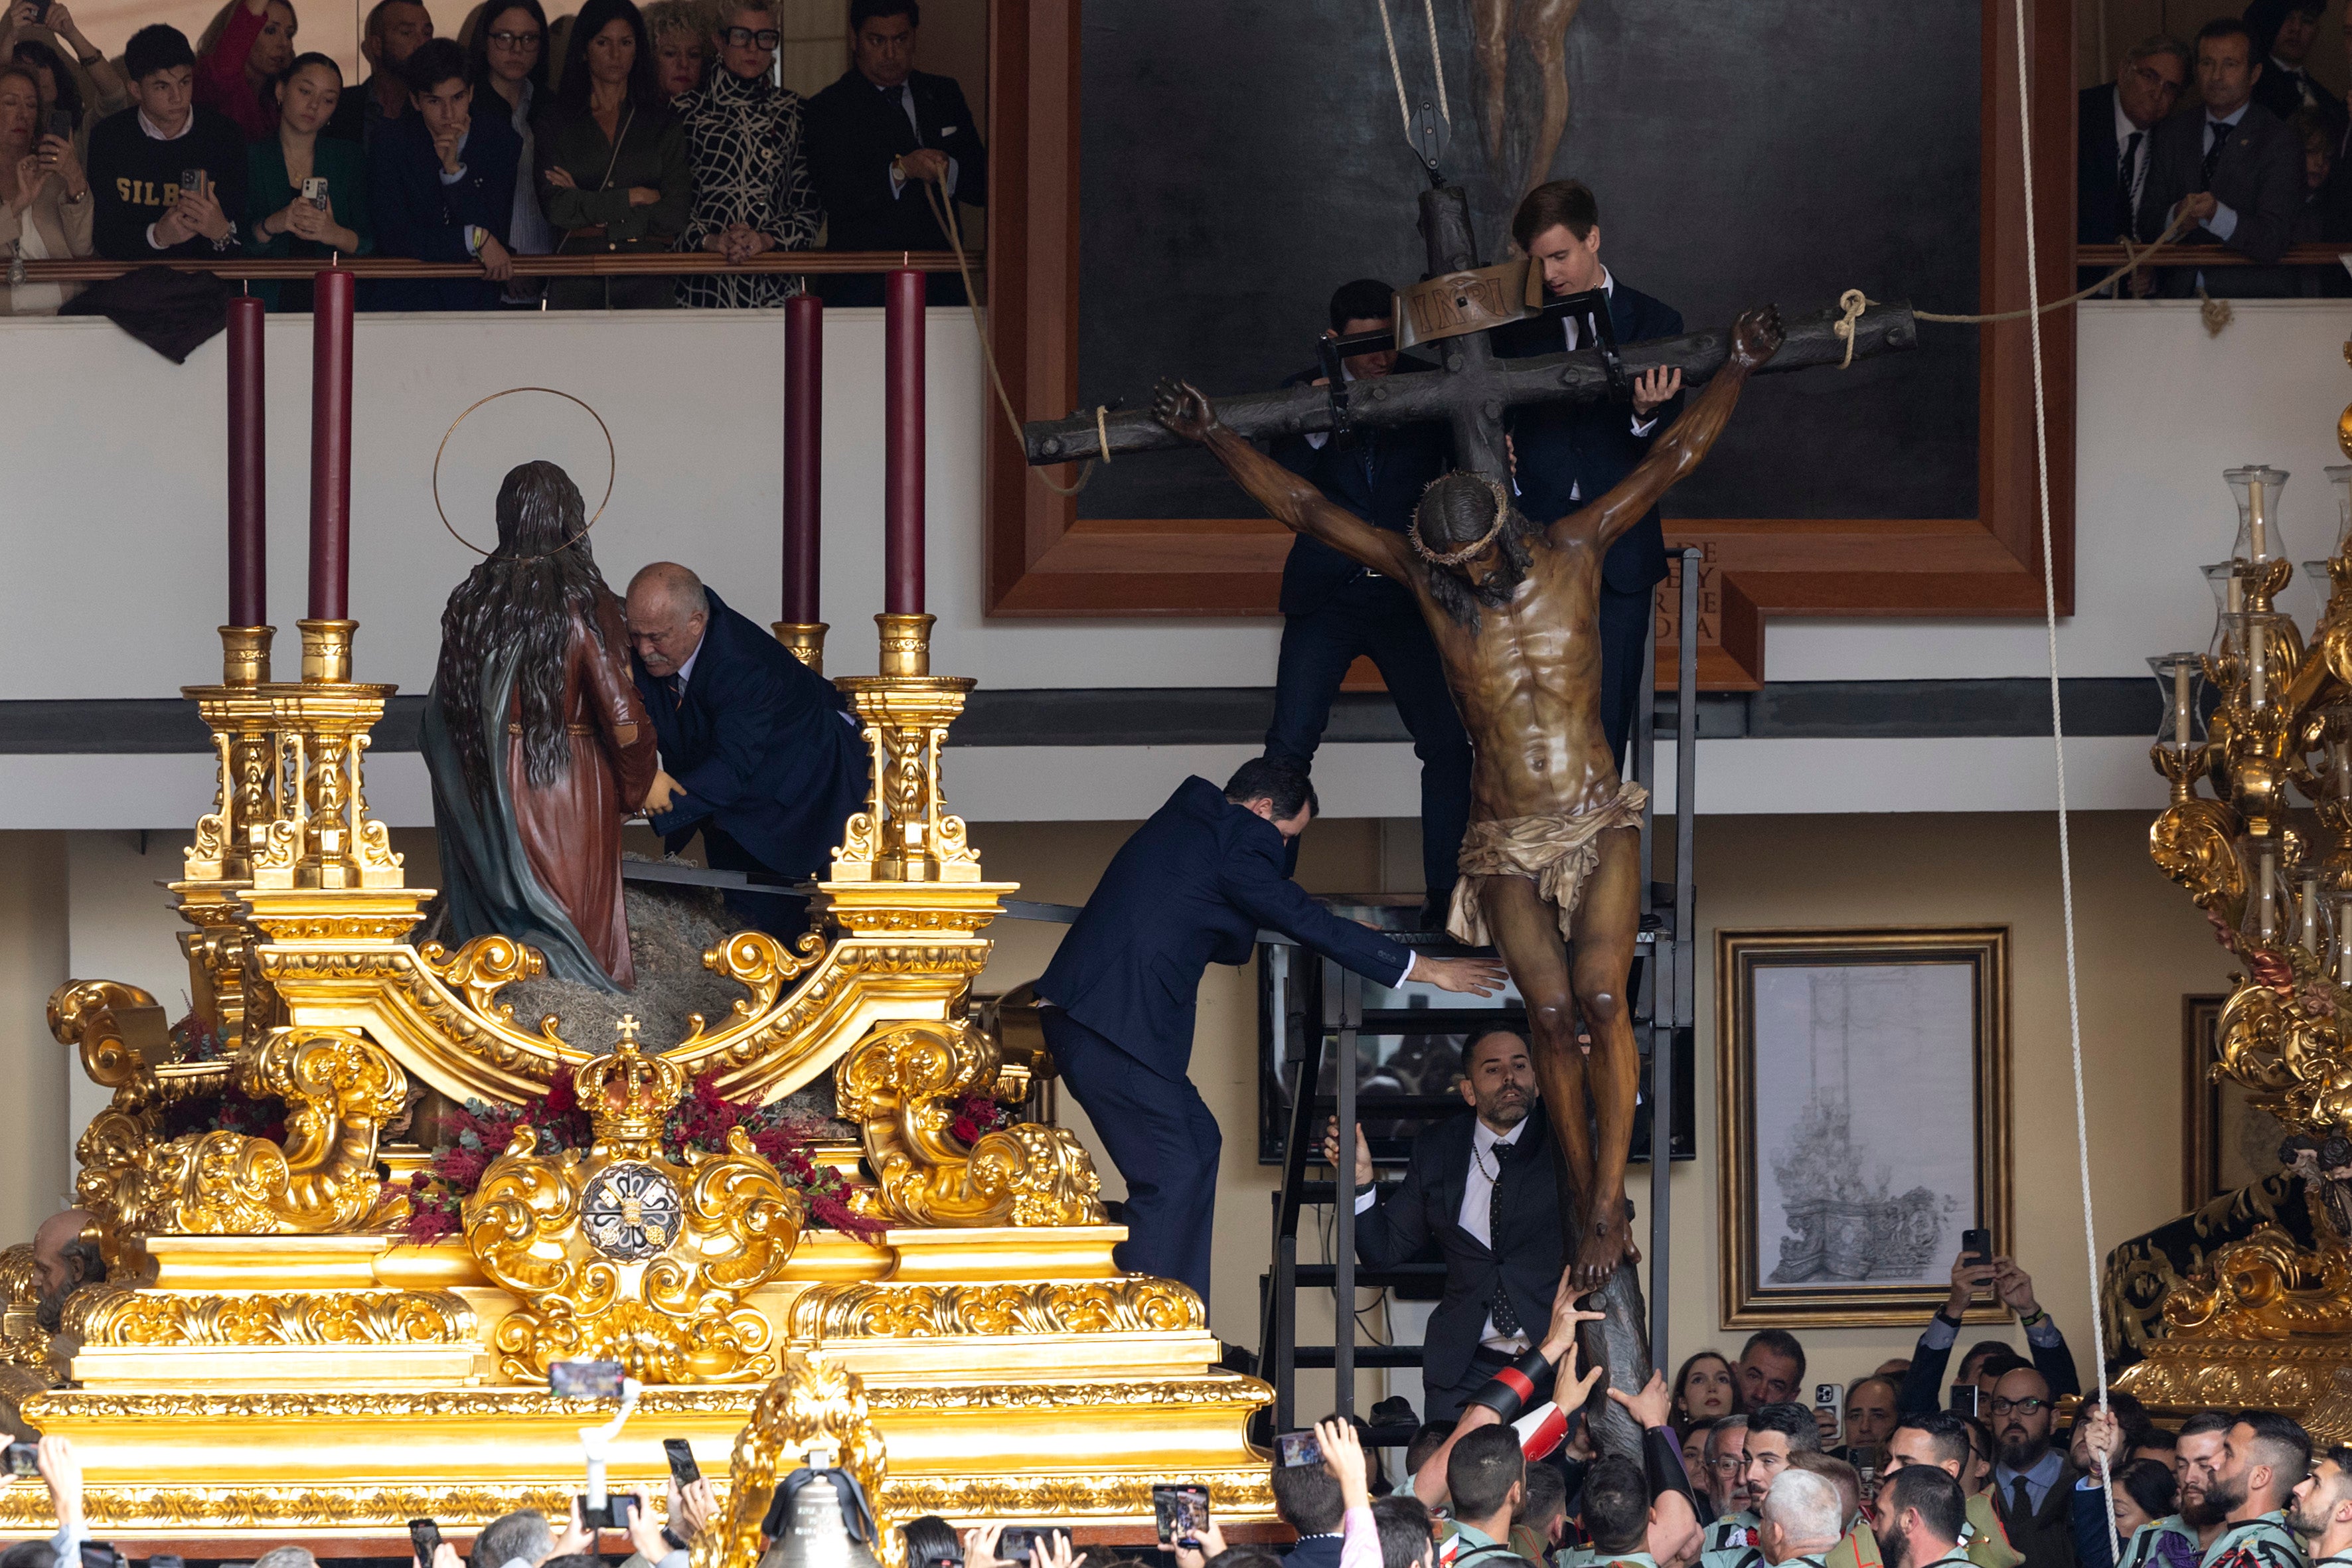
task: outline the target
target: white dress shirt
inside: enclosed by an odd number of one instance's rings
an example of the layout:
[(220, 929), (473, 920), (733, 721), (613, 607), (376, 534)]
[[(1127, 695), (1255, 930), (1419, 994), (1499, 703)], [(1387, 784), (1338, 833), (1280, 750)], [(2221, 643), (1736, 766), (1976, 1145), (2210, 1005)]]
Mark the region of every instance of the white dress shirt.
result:
[[(2118, 155), (2118, 183), (2127, 179), (2131, 209), (2124, 215), (2126, 232), (2130, 231), (2138, 205), (2150, 161), (2153, 128), (2143, 128), (2135, 123), (2124, 110), (2118, 90), (2112, 95), (2112, 112)], [(2126, 173), (2120, 161), (2134, 134), (2140, 137), (2139, 146), (2132, 153), (2132, 162)]]
[[(1570, 352), (1577, 350), (1580, 342), (1580, 320), (1572, 315), (1561, 319), (1566, 348)], [(1656, 426), (1657, 416), (1654, 411), (1648, 416), (1631, 416), (1631, 432), (1637, 437), (1645, 437)], [(1613, 276), (1604, 265), (1601, 289), (1605, 297), (1613, 299)], [(1581, 501), (1580, 481), (1572, 482), (1569, 499), (1571, 502)], [(1516, 494), (1519, 489), (1514, 475), (1513, 488)]]
[[(1516, 1146), (1528, 1123), (1524, 1119), (1507, 1133), (1496, 1133), (1481, 1118), (1474, 1121), (1472, 1154), (1456, 1223), (1481, 1244), (1492, 1249), (1491, 1215), (1493, 1191), (1501, 1163), (1493, 1152), (1497, 1142)], [(1532, 1342), (1526, 1331), (1512, 1335), (1502, 1334), (1490, 1313), (1482, 1328), (1481, 1345), (1511, 1357), (1528, 1350)], [(1361, 1214), (1371, 1208), (1378, 1194), (1369, 1187), (1358, 1194), (1355, 1212)]]
[[(922, 146), (922, 131), (911, 91), (911, 78), (895, 86), (877, 86), (877, 90), (884, 95), (897, 97), (916, 135), (919, 148)], [(949, 157), (941, 189), (947, 196), (952, 197), (955, 192), (959, 171), (957, 159)], [(902, 195), (906, 180), (897, 160), (893, 160), (888, 172), (894, 200)]]

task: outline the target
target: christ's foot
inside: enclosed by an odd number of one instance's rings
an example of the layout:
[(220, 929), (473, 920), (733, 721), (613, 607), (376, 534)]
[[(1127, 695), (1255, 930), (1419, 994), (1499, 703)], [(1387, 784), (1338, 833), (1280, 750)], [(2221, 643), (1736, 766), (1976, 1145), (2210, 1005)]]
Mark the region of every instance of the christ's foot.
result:
[(1598, 1203), (1583, 1231), (1574, 1263), (1576, 1287), (1582, 1291), (1597, 1290), (1605, 1286), (1622, 1262), (1638, 1262), (1640, 1256), (1631, 1234), (1631, 1205), (1621, 1194)]

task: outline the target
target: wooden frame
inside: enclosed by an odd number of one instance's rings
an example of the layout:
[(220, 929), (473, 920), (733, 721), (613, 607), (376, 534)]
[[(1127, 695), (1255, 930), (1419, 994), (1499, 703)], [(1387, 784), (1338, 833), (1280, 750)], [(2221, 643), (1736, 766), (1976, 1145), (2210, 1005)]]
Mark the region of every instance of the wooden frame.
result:
[[(2234, 1135), (2227, 1119), (2246, 1113), (2251, 1091), (2225, 1076), (2215, 1078), (2209, 1070), (2217, 1060), (2218, 1021), (2227, 995), (2187, 994), (2182, 996), (2183, 1128), (2183, 1207), (2193, 1212), (2221, 1194), (2247, 1185), (2280, 1168), (2273, 1156), (2252, 1163), (2242, 1157), (2242, 1131)], [(2287, 1129), (2273, 1121), (2278, 1140), (2287, 1137)]]
[[(2018, 616), (2042, 610), (2031, 350), (2027, 322), (1981, 327), (1979, 516), (1929, 520), (1670, 521), (1669, 542), (1703, 546), (1700, 678), (1709, 689), (1752, 689), (1762, 682), (1763, 625), (1769, 615)], [(1025, 418), (1063, 416), (1076, 401), (1080, 0), (994, 0), (991, 21), (990, 331), (1008, 395)], [(1035, 482), (1003, 422), (990, 420), (986, 614), (1001, 617), (1272, 616), (1289, 533), (1266, 519), (1076, 520), (1074, 501)], [(1982, 58), (1992, 91), (1982, 120), (1981, 310), (2000, 311), (2023, 306), (2025, 235), (2011, 0), (1982, 0)], [(2055, 0), (2028, 0), (2042, 298), (2060, 298), (2072, 289), (2074, 90), (2073, 5)], [(2074, 339), (2071, 310), (2043, 320), (2053, 553), (2060, 611), (2072, 611)], [(1672, 584), (1661, 593), (1659, 668), (1670, 687), (1676, 659)], [(1074, 477), (1067, 467), (1045, 471), (1061, 484)]]
[[(2010, 1118), (2010, 983), (2008, 927), (1718, 931), (1717, 948), (1720, 1275), (1724, 1327), (1916, 1324), (1948, 1298), (1947, 1272), (1963, 1230), (1977, 1225), (1990, 1229), (1996, 1252), (2007, 1252), (2012, 1231)], [(1966, 1040), (1926, 1039), (1914, 1079), (1960, 1078), (1970, 1085), (1973, 1106), (1921, 1105), (1916, 1128), (1967, 1126), (1969, 1194), (1937, 1190), (1890, 1164), (1886, 1198), (1858, 1204), (1851, 1197), (1864, 1178), (1844, 1162), (1895, 1146), (1924, 1148), (1919, 1131), (1873, 1140), (1858, 1152), (1835, 1150), (1826, 1133), (1784, 1140), (1772, 1151), (1793, 1165), (1818, 1150), (1832, 1175), (1815, 1179), (1818, 1194), (1781, 1211), (1798, 1246), (1768, 1265), (1759, 1215), (1762, 1180), (1756, 1122), (1759, 1084), (1789, 1097), (1795, 1075), (1758, 1062), (1759, 974), (1776, 969), (1885, 971), (1895, 967), (1966, 972), (1898, 997), (1881, 985), (1859, 1004), (1937, 1005), (1947, 1012), (1927, 1026), (1964, 1031)], [(1790, 1048), (1791, 993), (1781, 988), (1769, 1000), (1775, 1051)], [(1900, 1068), (1881, 1036), (1867, 1053), (1868, 1068), (1879, 1090)], [(1878, 1129), (1920, 1097), (1874, 1092), (1869, 1114)], [(1831, 1128), (1853, 1096), (1822, 1095), (1818, 1075), (1803, 1110), (1823, 1108)], [(1840, 1070), (1853, 1070), (1855, 1037), (1849, 1015)], [(1872, 1264), (1899, 1271), (1902, 1282), (1870, 1282)], [(1970, 1321), (2002, 1321), (1997, 1303), (1969, 1312)], [(1813, 1074), (1822, 1071), (1817, 1034), (1806, 1042)], [(1967, 1050), (1965, 1064), (1943, 1058), (1945, 1050)], [(1767, 1268), (1793, 1274), (1776, 1283)]]

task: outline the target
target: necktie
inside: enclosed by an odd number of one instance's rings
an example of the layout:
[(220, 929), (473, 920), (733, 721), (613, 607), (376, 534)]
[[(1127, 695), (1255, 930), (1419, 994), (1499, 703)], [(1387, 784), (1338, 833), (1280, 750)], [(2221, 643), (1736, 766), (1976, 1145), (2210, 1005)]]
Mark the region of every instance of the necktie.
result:
[(2027, 1479), (2022, 1474), (2013, 1479), (2011, 1512), (2013, 1520), (2021, 1523), (2032, 1521), (2034, 1513)]
[(2137, 155), (2146, 133), (2136, 129), (2130, 135), (2122, 153), (2116, 178), (2116, 193), (2125, 227), (2130, 230), (2136, 207), (2136, 174)]
[(1497, 1142), (1491, 1150), (1496, 1162), (1496, 1179), (1490, 1190), (1489, 1205), (1489, 1247), (1497, 1258), (1497, 1289), (1488, 1305), (1497, 1331), (1507, 1337), (1523, 1333), (1523, 1326), (1501, 1281), (1500, 1261), (1502, 1221), (1503, 1217), (1501, 1179), (1517, 1150), (1514, 1144)]
[(2220, 121), (2208, 121), (2207, 127), (2212, 138), (2210, 146), (2204, 155), (2201, 167), (2200, 183), (2203, 186), (2210, 188), (2217, 166), (2231, 132), (2231, 127)]
[(664, 680), (665, 688), (668, 694), (674, 708), (682, 704), (683, 677), (675, 673)]

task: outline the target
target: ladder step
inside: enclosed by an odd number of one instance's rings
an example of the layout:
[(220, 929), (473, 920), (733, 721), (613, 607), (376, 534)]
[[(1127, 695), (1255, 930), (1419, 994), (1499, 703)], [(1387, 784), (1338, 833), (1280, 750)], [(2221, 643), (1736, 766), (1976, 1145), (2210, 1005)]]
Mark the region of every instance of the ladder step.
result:
[[(1355, 1272), (1356, 1285), (1363, 1288), (1444, 1281), (1447, 1268), (1442, 1264), (1411, 1264), (1384, 1268), (1360, 1266)], [(1295, 1282), (1301, 1288), (1313, 1286), (1328, 1287), (1337, 1282), (1337, 1267), (1329, 1264), (1299, 1264), (1294, 1269)]]
[[(1364, 1344), (1354, 1348), (1354, 1364), (1359, 1368), (1393, 1368), (1420, 1367), (1423, 1362), (1423, 1349), (1419, 1345), (1401, 1346)], [(1334, 1363), (1334, 1347), (1327, 1345), (1311, 1346), (1302, 1345), (1296, 1348), (1293, 1365), (1301, 1368), (1331, 1368)]]

